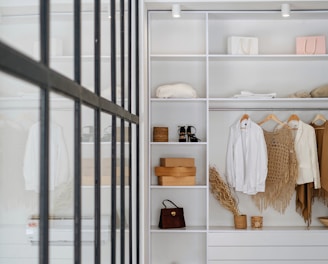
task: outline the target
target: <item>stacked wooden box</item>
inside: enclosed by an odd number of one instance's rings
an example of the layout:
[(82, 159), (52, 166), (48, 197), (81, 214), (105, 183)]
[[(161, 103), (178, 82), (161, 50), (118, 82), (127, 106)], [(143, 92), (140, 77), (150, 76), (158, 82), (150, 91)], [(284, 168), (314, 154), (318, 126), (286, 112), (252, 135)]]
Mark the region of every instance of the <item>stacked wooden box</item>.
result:
[[(85, 186), (93, 186), (95, 181), (95, 162), (93, 158), (83, 158), (82, 161), (81, 175), (82, 177), (82, 185)], [(104, 158), (102, 159), (101, 160), (101, 185), (111, 185), (112, 179), (112, 165), (111, 158)], [(120, 165), (120, 161), (118, 158), (117, 162), (116, 171), (116, 184), (119, 185), (120, 183), (120, 172), (121, 174)], [(129, 167), (125, 165), (124, 172), (125, 180), (125, 185), (129, 185)], [(128, 160), (126, 159), (124, 164), (128, 164)]]
[(178, 186), (195, 185), (196, 173), (196, 168), (194, 162), (194, 158), (160, 158), (160, 166), (155, 167), (155, 175), (158, 176), (158, 184), (168, 186)]

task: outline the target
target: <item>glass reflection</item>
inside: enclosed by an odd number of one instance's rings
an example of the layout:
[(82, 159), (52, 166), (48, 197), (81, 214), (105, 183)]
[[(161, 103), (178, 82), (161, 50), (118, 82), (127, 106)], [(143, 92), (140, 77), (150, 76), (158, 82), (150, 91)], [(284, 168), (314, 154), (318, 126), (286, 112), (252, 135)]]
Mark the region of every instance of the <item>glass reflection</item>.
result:
[[(39, 88), (0, 72), (0, 244), (2, 245), (0, 251), (1, 258), (9, 260), (13, 262), (28, 258), (31, 260), (30, 263), (38, 263), (38, 231), (39, 199), (39, 175), (37, 169), (34, 174), (30, 173), (39, 162), (39, 156), (35, 155), (37, 152), (39, 144), (37, 138), (33, 147), (29, 149), (29, 134), (32, 127), (36, 133), (39, 133), (39, 114)], [(18, 251), (12, 251), (13, 246), (18, 246), (22, 249)], [(33, 163), (30, 163), (30, 156), (34, 157)]]

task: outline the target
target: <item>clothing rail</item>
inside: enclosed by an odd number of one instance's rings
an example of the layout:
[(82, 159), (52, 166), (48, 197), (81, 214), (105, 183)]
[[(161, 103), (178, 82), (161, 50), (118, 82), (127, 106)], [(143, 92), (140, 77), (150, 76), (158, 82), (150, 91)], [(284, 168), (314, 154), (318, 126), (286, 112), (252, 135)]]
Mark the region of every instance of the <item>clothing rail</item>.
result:
[(301, 111), (306, 110), (324, 110), (328, 109), (328, 98), (286, 98), (264, 99), (247, 99), (219, 98), (211, 98), (208, 103), (209, 103), (208, 107), (210, 111), (225, 111), (229, 110), (242, 111), (246, 110), (261, 111), (268, 111), (272, 110), (281, 111), (290, 111), (297, 110)]
[(235, 107), (231, 108), (213, 108), (210, 107), (209, 109), (210, 113), (212, 111), (323, 111), (328, 110), (328, 106), (326, 107), (322, 107), (314, 108), (316, 107), (306, 108), (265, 108), (249, 108), (245, 107), (239, 108)]

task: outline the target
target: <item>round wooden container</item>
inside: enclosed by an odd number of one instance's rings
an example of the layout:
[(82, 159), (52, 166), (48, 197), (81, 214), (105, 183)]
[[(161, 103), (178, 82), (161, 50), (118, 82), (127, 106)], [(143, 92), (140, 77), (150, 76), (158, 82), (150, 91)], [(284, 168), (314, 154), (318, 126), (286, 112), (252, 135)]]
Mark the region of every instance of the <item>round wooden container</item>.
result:
[(247, 227), (247, 216), (245, 215), (235, 215), (234, 217), (234, 221), (235, 229), (246, 229)]
[(251, 219), (251, 227), (254, 228), (262, 228), (263, 226), (263, 217), (261, 216), (252, 216)]
[(153, 127), (153, 142), (168, 142), (168, 127)]

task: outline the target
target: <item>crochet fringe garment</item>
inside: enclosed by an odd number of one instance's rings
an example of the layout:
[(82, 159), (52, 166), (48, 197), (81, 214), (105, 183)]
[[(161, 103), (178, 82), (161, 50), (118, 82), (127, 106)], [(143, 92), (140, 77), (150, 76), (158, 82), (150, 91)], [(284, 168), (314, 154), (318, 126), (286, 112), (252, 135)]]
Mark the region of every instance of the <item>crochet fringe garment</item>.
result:
[(289, 204), (295, 190), (296, 182), (298, 175), (296, 154), (294, 148), (294, 139), (291, 130), (286, 127), (282, 127), (281, 129), (271, 132), (264, 131), (264, 135), (267, 146), (268, 154), (268, 172), (265, 185), (265, 192), (260, 192), (252, 196), (254, 202), (261, 212), (269, 207), (271, 207), (280, 213), (284, 213)]

